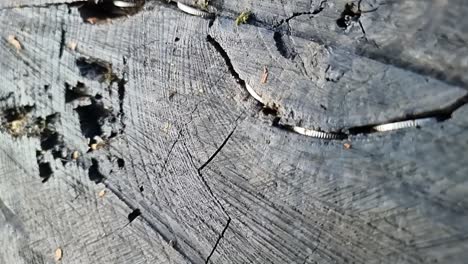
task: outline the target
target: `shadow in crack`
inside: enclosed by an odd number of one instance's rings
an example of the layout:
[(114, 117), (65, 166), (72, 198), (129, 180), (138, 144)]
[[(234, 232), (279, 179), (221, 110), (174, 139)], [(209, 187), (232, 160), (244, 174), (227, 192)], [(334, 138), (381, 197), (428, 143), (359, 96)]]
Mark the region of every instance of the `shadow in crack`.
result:
[(83, 21), (92, 24), (97, 24), (101, 22), (105, 22), (109, 19), (113, 19), (125, 16), (133, 15), (139, 12), (143, 7), (145, 3), (145, 0), (94, 0), (82, 4), (78, 9)]

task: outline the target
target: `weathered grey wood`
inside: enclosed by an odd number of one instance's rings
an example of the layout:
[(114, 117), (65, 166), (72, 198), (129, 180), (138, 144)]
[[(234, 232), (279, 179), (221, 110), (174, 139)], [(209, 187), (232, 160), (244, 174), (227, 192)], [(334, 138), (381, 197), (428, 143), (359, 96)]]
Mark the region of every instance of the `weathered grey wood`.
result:
[[(300, 123), (304, 126), (319, 128), (328, 131), (334, 131), (348, 127), (379, 123), (409, 115), (422, 113), (447, 106), (466, 94), (466, 90), (459, 87), (448, 85), (440, 81), (357, 55), (339, 47), (333, 47), (295, 37), (289, 37), (289, 47), (284, 47), (294, 50), (295, 56), (288, 58), (283, 57), (274, 42), (274, 32), (253, 26), (233, 27), (232, 20), (220, 19), (215, 22), (210, 33), (225, 49), (230, 56), (234, 67), (242, 79), (246, 80), (268, 104), (277, 104), (283, 117), (289, 117), (291, 123)], [(267, 83), (260, 83), (265, 66), (269, 73)], [(384, 92), (380, 87), (386, 87)], [(252, 53), (251, 49), (259, 52)]]
[[(463, 74), (466, 58), (463, 1), (402, 1), (394, 2), (362, 1), (361, 10), (379, 9), (360, 15), (365, 34), (356, 19), (346, 30), (338, 27), (336, 21), (344, 10), (346, 1), (212, 1), (207, 9), (219, 15), (213, 20), (186, 15), (170, 4), (150, 0), (141, 12), (94, 25), (85, 23), (78, 7), (53, 2), (22, 1), (18, 9), (13, 0), (0, 3), (0, 111), (0, 263), (54, 263), (55, 248), (63, 249), (62, 263), (463, 263), (467, 255), (467, 234), (466, 164), (467, 134), (466, 81)], [(443, 120), (417, 128), (377, 133), (358, 127), (432, 115)], [(329, 131), (352, 131), (344, 140), (321, 140), (299, 135), (276, 125), (278, 117), (282, 123)], [(31, 128), (19, 136), (15, 135), (7, 109), (33, 106), (24, 120)], [(244, 82), (252, 87), (271, 105), (280, 105), (278, 113), (268, 113), (247, 93)], [(246, 25), (234, 26), (234, 17), (246, 10), (252, 11), (255, 17)], [(48, 149), (46, 140), (50, 130), (63, 136)], [(102, 137), (106, 143), (88, 152), (94, 134)], [(267, 83), (260, 83), (265, 65), (269, 72)], [(13, 35), (21, 45), (20, 51), (7, 39)], [(432, 42), (433, 33), (453, 32)], [(47, 117), (45, 127), (34, 128), (33, 124)], [(72, 151), (79, 151), (80, 157), (73, 161)], [(422, 19), (420, 32), (414, 23)], [(43, 167), (49, 164), (52, 176)], [(432, 15), (423, 17), (421, 9)]]

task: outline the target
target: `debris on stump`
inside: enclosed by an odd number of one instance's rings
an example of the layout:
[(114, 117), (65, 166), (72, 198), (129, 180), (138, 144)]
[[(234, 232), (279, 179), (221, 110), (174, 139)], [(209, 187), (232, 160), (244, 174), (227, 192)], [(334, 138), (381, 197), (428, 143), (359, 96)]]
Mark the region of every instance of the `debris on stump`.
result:
[(251, 15), (251, 12), (249, 11), (245, 11), (243, 12), (236, 18), (235, 23), (238, 27), (241, 24), (246, 24), (249, 19)]
[(18, 39), (13, 35), (9, 35), (7, 38), (7, 40), (16, 50), (18, 53), (21, 49), (22, 51), (22, 46)]
[(63, 252), (61, 248), (57, 248), (55, 251), (55, 259), (56, 261), (60, 261), (62, 259), (63, 253)]
[(98, 194), (99, 197), (101, 198), (105, 196), (106, 192), (106, 190), (101, 190)]

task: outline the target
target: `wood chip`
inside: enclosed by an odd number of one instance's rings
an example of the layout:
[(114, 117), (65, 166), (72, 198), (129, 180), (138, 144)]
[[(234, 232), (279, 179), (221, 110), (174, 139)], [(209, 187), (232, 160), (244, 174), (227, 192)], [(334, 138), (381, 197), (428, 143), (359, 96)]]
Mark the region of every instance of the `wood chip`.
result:
[(86, 22), (92, 24), (97, 24), (95, 23), (99, 20), (95, 17), (90, 17), (86, 19)]
[(18, 53), (22, 48), (22, 45), (21, 44), (18, 40), (14, 35), (9, 35), (7, 38), (8, 42), (13, 46), (14, 46)]
[(99, 197), (101, 198), (105, 196), (106, 192), (106, 190), (101, 190), (98, 194)]
[(265, 65), (261, 80), (261, 83), (264, 84), (268, 81), (268, 77), (269, 73), (268, 69)]
[(72, 154), (72, 158), (73, 160), (77, 160), (79, 158), (80, 154), (78, 151), (74, 151)]
[(73, 51), (75, 51), (77, 46), (77, 43), (72, 41), (67, 44), (67, 48)]
[(349, 143), (344, 143), (344, 145), (343, 145), (345, 149), (350, 149), (351, 148), (351, 144)]
[(55, 259), (56, 261), (60, 261), (62, 258), (63, 252), (61, 248), (57, 248), (55, 251)]

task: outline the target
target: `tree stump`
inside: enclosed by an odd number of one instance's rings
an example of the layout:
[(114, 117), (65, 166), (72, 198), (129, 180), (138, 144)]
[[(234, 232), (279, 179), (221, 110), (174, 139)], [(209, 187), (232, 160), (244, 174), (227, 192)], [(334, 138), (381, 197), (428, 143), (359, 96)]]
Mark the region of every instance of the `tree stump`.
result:
[[(168, 1), (151, 1), (129, 8), (116, 7), (108, 2), (57, 0), (5, 0), (0, 5), (0, 263), (394, 263), (464, 263), (468, 255), (468, 147), (468, 74), (468, 4), (462, 0), (361, 0), (241, 0), (179, 1), (207, 14), (203, 17), (187, 14)], [(244, 12), (244, 19), (236, 19)]]

